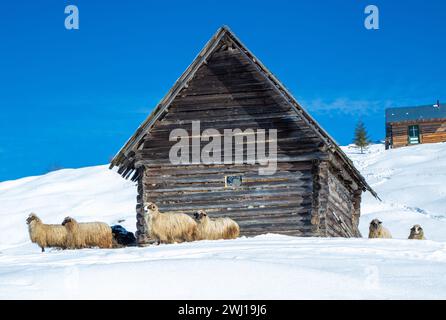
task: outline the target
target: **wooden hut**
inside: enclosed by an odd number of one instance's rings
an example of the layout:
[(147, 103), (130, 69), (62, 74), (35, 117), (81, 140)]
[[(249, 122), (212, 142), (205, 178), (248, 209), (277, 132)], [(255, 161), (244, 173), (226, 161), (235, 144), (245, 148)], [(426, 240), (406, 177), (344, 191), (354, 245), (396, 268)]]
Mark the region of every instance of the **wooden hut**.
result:
[[(150, 242), (146, 234), (147, 229), (143, 217), (143, 202), (150, 201), (156, 203), (162, 212), (182, 212), (191, 214), (199, 209), (204, 209), (213, 217), (229, 216), (239, 223), (242, 235), (251, 236), (266, 233), (274, 233), (298, 236), (326, 236), (355, 237), (360, 236), (358, 228), (362, 192), (368, 191), (377, 196), (352, 163), (335, 142), (302, 107), (279, 81), (242, 43), (226, 26), (218, 30), (175, 84), (114, 158), (110, 167), (118, 167), (118, 172), (124, 177), (138, 181), (137, 212), (137, 238), (140, 246)], [(176, 141), (170, 141), (169, 136), (173, 129), (183, 129), (191, 134), (192, 121), (200, 121), (201, 129), (277, 129), (277, 169), (274, 175), (260, 175), (258, 163), (234, 163), (204, 164), (199, 162), (173, 164), (169, 157), (169, 152)], [(237, 146), (248, 150), (248, 139), (242, 139)]]
[(392, 108), (386, 109), (386, 149), (392, 148), (396, 148), (426, 143), (446, 142), (446, 106), (442, 106), (439, 101), (435, 104), (414, 107)]

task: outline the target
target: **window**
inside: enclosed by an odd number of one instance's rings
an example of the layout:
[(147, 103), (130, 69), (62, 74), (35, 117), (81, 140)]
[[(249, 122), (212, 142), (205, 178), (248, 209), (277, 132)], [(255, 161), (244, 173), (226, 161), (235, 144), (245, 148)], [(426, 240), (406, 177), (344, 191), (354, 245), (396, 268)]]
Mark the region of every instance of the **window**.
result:
[(242, 176), (225, 176), (225, 187), (229, 187), (236, 188), (240, 187), (242, 183)]
[(409, 144), (416, 144), (420, 143), (419, 128), (419, 126), (417, 125), (410, 125), (408, 129), (408, 134)]

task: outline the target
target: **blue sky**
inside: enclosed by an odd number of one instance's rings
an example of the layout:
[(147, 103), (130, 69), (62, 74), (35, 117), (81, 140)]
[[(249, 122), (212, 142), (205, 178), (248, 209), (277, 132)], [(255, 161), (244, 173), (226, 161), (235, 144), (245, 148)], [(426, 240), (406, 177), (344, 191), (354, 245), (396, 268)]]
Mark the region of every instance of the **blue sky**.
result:
[[(434, 103), (437, 99), (446, 100), (445, 23), (446, 2), (441, 0), (367, 1), (358, 0), (266, 1), (141, 1), (47, 0), (43, 1), (11, 1), (2, 4), (0, 14), (0, 181), (44, 173), (54, 167), (74, 168), (107, 163), (125, 142), (172, 85), (219, 26), (227, 24), (241, 39), (290, 90), (301, 103), (341, 145), (350, 143), (357, 119), (364, 120), (373, 141), (384, 137), (384, 109), (388, 107)], [(376, 4), (380, 10), (380, 30), (366, 30), (363, 25), (365, 15), (363, 11), (367, 4)], [(64, 9), (67, 4), (77, 5), (80, 12), (80, 30), (64, 29)]]

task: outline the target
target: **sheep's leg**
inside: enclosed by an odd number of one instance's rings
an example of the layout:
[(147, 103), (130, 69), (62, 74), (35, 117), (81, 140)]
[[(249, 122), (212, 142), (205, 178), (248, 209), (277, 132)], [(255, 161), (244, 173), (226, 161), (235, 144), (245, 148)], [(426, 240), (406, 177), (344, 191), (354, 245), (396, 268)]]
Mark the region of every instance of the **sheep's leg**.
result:
[(42, 251), (40, 252), (45, 252), (45, 248), (43, 247), (41, 247), (41, 249)]

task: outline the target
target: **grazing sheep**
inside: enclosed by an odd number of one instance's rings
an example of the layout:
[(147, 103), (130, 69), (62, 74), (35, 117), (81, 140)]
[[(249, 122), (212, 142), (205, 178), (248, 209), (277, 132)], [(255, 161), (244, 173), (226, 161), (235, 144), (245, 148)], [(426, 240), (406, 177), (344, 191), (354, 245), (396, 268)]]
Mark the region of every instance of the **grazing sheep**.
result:
[(177, 243), (194, 241), (195, 239), (197, 229), (197, 225), (193, 218), (185, 214), (176, 214), (160, 213), (158, 207), (153, 203), (149, 202), (144, 204), (144, 216), (148, 229), (147, 233), (149, 237), (155, 240), (159, 243)]
[(112, 248), (113, 242), (112, 229), (105, 223), (99, 222), (83, 223), (79, 223), (74, 219), (70, 217), (66, 217), (62, 223), (62, 225), (67, 231), (67, 248), (72, 249), (78, 249), (95, 247), (104, 248)]
[(239, 225), (233, 220), (229, 218), (218, 218), (213, 220), (209, 218), (206, 212), (201, 210), (193, 214), (196, 220), (198, 225), (197, 240), (207, 240), (230, 239), (234, 239), (239, 237), (240, 231)]
[(408, 238), (408, 239), (421, 240), (425, 240), (423, 228), (419, 225), (415, 225), (411, 228), (409, 237)]
[(382, 226), (382, 222), (377, 219), (375, 219), (371, 221), (369, 228), (369, 238), (387, 238), (391, 240), (392, 236), (389, 230)]
[(64, 249), (66, 248), (67, 232), (65, 228), (60, 225), (48, 224), (43, 224), (40, 218), (35, 214), (31, 213), (26, 220), (31, 241), (38, 244), (44, 253), (46, 247), (56, 247)]

